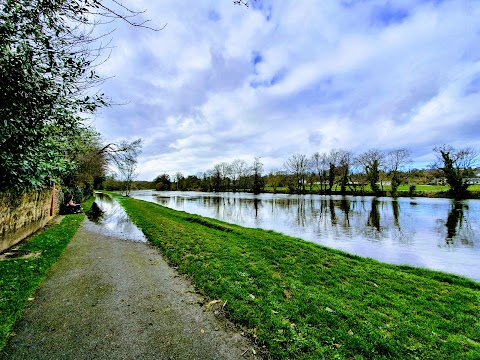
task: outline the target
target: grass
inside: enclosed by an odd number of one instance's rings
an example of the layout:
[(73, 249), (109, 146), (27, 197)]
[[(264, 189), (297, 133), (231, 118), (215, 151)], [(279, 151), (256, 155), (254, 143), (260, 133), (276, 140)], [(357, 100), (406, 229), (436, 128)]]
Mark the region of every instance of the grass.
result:
[[(61, 254), (76, 232), (85, 215), (83, 214), (77, 214), (75, 215), (68, 215), (63, 218), (60, 224), (55, 224), (49, 225), (32, 236), (20, 245), (19, 249), (23, 252), (41, 253), (39, 256), (25, 259), (11, 259), (0, 261), (0, 351), (5, 345), (8, 337), (15, 322), (20, 316), (25, 305), (33, 295), (38, 286), (42, 283), (45, 278), (50, 267), (57, 261)], [(88, 210), (95, 199), (93, 197), (83, 204), (84, 209)]]
[(229, 317), (261, 345), (265, 345), (271, 358), (284, 359), (480, 359), (480, 284), (457, 276), (405, 266), (395, 266), (348, 254), (270, 231), (246, 228), (166, 208), (156, 204), (114, 195), (122, 204), (133, 221), (140, 227), (151, 242), (160, 248), (167, 260), (182, 273), (189, 275), (199, 291), (212, 299), (222, 299)]

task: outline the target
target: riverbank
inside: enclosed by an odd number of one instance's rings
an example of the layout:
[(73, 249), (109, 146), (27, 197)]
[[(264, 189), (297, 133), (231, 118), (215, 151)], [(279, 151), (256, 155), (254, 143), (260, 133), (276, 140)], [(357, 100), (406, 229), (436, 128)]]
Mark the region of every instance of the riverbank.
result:
[(130, 222), (119, 205), (111, 208), (101, 206), (106, 203), (97, 197), (96, 202), (104, 212), (101, 217), (85, 219), (58, 261), (50, 270), (46, 279), (34, 294), (35, 299), (29, 302), (13, 329), (15, 334), (0, 353), (0, 360), (25, 359), (46, 360), (57, 359), (153, 359), (205, 359), (218, 360), (257, 359), (262, 349), (257, 349), (223, 316), (222, 303), (203, 299), (193, 288), (188, 279), (180, 275), (165, 262), (157, 249), (147, 244), (144, 238), (129, 230), (126, 224)]
[[(44, 280), (50, 268), (58, 259), (76, 232), (84, 218), (84, 213), (57, 218), (60, 222), (54, 220), (44, 228), (14, 247), (16, 256), (0, 261), (0, 350), (4, 347), (8, 336), (14, 324), (20, 316), (26, 303), (32, 300), (32, 296), (38, 287)], [(87, 212), (94, 200), (93, 196), (82, 205)]]
[(330, 249), (270, 231), (246, 228), (169, 209), (155, 204), (114, 195), (118, 198), (131, 218), (143, 231), (148, 239), (162, 250), (165, 257), (181, 272), (189, 275), (197, 288), (207, 297), (221, 300), (230, 318), (261, 345), (265, 344), (273, 358), (423, 358), (428, 359), (477, 358), (480, 351), (480, 323), (478, 319), (480, 308), (480, 284), (457, 276), (409, 267), (389, 265)]
[[(411, 187), (407, 185), (400, 185), (395, 196), (396, 197), (416, 197), (439, 198), (454, 198), (453, 194), (450, 194), (448, 186), (436, 185), (416, 185)], [(326, 194), (321, 194), (317, 188), (310, 189), (307, 185), (304, 194), (336, 195), (355, 196), (381, 196), (392, 197), (390, 186), (384, 186), (381, 191), (376, 193), (372, 191), (369, 185), (366, 185), (363, 189), (357, 189), (353, 191), (349, 189), (342, 193), (340, 186), (336, 185)], [(471, 185), (468, 194), (464, 199), (480, 199), (480, 185)], [(278, 187), (274, 189), (271, 187), (265, 187), (264, 192), (267, 193), (274, 193), (289, 194), (292, 192), (286, 187)]]

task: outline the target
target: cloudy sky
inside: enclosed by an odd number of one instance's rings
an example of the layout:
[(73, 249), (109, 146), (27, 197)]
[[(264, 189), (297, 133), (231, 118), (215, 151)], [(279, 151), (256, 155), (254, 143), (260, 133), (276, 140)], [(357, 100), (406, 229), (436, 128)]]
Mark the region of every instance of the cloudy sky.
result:
[(161, 31), (134, 28), (118, 21), (115, 25), (111, 58), (99, 69), (102, 76), (113, 77), (103, 85), (103, 90), (117, 102), (126, 104), (103, 109), (92, 123), (107, 141), (142, 138), (144, 143), (139, 165), (139, 179), (150, 180), (162, 173), (191, 175), (210, 169), (217, 163), (241, 159), (251, 163), (254, 157), (260, 157), (266, 170), (281, 168), (286, 159), (296, 153), (309, 155), (337, 148), (349, 150), (356, 154), (371, 148), (387, 149), (410, 148), (415, 166), (425, 166), (434, 160), (433, 147), (448, 143), (454, 147), (472, 146), (480, 150), (480, 1), (402, 0), (308, 0), (286, 1), (250, 0), (250, 7), (234, 5), (232, 0), (162, 1), (130, 0), (126, 3), (133, 8), (147, 11), (143, 16), (151, 20), (152, 27), (167, 26)]

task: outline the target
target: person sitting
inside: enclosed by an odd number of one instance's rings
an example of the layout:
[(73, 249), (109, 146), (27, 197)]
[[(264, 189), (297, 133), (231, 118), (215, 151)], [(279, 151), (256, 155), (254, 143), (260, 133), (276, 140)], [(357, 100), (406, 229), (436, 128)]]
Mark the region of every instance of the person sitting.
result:
[(73, 202), (73, 198), (71, 196), (67, 204), (67, 206), (70, 208), (72, 212), (80, 212), (82, 209), (81, 204), (77, 204)]

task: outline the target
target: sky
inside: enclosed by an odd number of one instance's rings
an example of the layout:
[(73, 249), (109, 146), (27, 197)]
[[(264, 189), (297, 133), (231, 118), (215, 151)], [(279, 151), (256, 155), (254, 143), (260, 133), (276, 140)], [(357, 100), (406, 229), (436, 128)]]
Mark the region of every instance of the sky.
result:
[(100, 89), (120, 105), (102, 109), (91, 121), (106, 142), (143, 138), (143, 150), (138, 163), (138, 180), (151, 180), (160, 174), (182, 172), (185, 177), (209, 170), (216, 164), (241, 159), (249, 163), (259, 156), (266, 172), (282, 168), (285, 161), (294, 154), (310, 155), (343, 148), (356, 155), (373, 148), (388, 151), (405, 147), (412, 152), (412, 167), (425, 167), (435, 160), (434, 147), (446, 144), (460, 148), (467, 145), (480, 150), (480, 1), (402, 0), (305, 0), (289, 1), (249, 0), (249, 7), (235, 5), (232, 0), (162, 1), (130, 0), (124, 4), (134, 9), (147, 11), (138, 19), (149, 19), (151, 26), (164, 29), (156, 31), (134, 27), (119, 21), (104, 27), (114, 26), (110, 58), (96, 70), (108, 79)]

